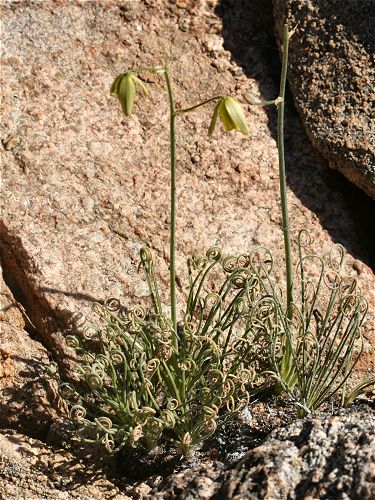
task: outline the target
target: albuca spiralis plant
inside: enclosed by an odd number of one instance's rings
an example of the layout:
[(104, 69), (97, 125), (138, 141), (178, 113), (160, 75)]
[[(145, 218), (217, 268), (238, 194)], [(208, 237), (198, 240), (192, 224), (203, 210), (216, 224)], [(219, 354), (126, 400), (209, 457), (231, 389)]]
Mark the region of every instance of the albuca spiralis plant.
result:
[[(171, 173), (170, 250), (170, 298), (171, 318), (163, 310), (151, 253), (148, 248), (142, 248), (140, 254), (140, 266), (145, 273), (152, 304), (149, 310), (136, 306), (127, 311), (116, 299), (110, 299), (104, 305), (94, 304), (97, 322), (85, 326), (80, 335), (70, 335), (66, 337), (68, 345), (74, 348), (80, 360), (75, 371), (80, 384), (61, 383), (61, 393), (69, 405), (71, 418), (80, 425), (79, 433), (86, 441), (103, 441), (109, 451), (117, 451), (126, 446), (142, 446), (146, 449), (151, 449), (161, 442), (172, 442), (182, 453), (186, 453), (213, 433), (219, 425), (236, 416), (248, 404), (256, 374), (266, 356), (258, 342), (256, 350), (246, 317), (258, 297), (259, 285), (254, 272), (256, 265), (248, 255), (222, 258), (219, 248), (210, 248), (204, 256), (191, 258), (188, 262), (190, 285), (184, 316), (178, 321), (176, 310), (175, 234), (176, 230), (176, 120), (178, 116), (194, 111), (202, 106), (215, 103), (208, 134), (213, 133), (219, 118), (227, 131), (238, 130), (245, 135), (249, 133), (243, 110), (238, 100), (229, 96), (217, 95), (189, 108), (176, 109), (168, 66), (134, 68), (118, 76), (111, 86), (110, 95), (117, 96), (126, 117), (132, 114), (138, 86), (147, 95), (147, 88), (137, 75), (146, 71), (164, 76), (169, 101), (170, 115), (170, 169)], [(205, 285), (213, 271), (220, 267), (222, 282), (217, 293), (209, 292)]]
[[(367, 313), (367, 301), (358, 293), (355, 279), (342, 277), (341, 272), (345, 252), (341, 245), (334, 245), (326, 261), (314, 254), (303, 254), (303, 247), (311, 242), (310, 235), (302, 229), (298, 237), (299, 260), (297, 265), (299, 293), (292, 304), (291, 316), (286, 315), (279, 301), (273, 297), (268, 303), (269, 307), (268, 328), (272, 332), (271, 341), (271, 359), (278, 381), (297, 407), (301, 415), (308, 414), (330, 398), (341, 388), (345, 386), (346, 382), (363, 352), (363, 339), (360, 332)], [(313, 262), (318, 271), (317, 277), (313, 278), (308, 274), (308, 264)]]
[[(270, 362), (276, 382), (276, 392), (284, 391), (296, 406), (300, 415), (305, 415), (316, 409), (342, 388), (342, 402), (349, 400), (354, 394), (345, 397), (346, 383), (363, 351), (362, 327), (365, 320), (368, 307), (365, 298), (358, 293), (356, 280), (342, 277), (342, 266), (346, 250), (340, 245), (333, 245), (326, 262), (319, 256), (312, 254), (304, 254), (304, 248), (312, 244), (311, 235), (305, 230), (300, 231), (297, 238), (298, 260), (294, 277), (293, 274), (292, 249), (289, 226), (284, 153), (284, 112), (289, 40), (294, 33), (284, 25), (282, 68), (279, 96), (273, 101), (265, 101), (259, 105), (276, 105), (278, 109), (278, 129), (277, 138), (279, 161), (280, 192), (285, 254), (286, 301), (272, 283), (266, 269), (262, 269), (268, 280), (260, 279), (263, 288), (261, 302), (263, 306), (263, 334), (269, 340), (270, 352)], [(357, 391), (369, 387), (372, 378), (358, 386)], [(312, 277), (309, 272), (309, 268), (314, 269), (318, 268), (317, 275)]]
[[(302, 414), (309, 413), (343, 387), (360, 356), (362, 348), (361, 329), (366, 313), (366, 302), (358, 293), (355, 281), (347, 281), (339, 275), (344, 255), (342, 246), (335, 246), (326, 264), (322, 258), (302, 252), (309, 236), (303, 231), (297, 236), (298, 260), (294, 277), (287, 205), (283, 129), (288, 44), (291, 34), (285, 25), (280, 93), (275, 100), (255, 104), (277, 106), (280, 187), (285, 253), (286, 293), (274, 283), (272, 254), (262, 246), (237, 256), (223, 257), (219, 248), (210, 248), (205, 255), (188, 259), (189, 289), (183, 317), (177, 318), (175, 249), (176, 243), (176, 121), (179, 116), (194, 111), (203, 106), (215, 104), (208, 132), (212, 134), (219, 118), (227, 131), (236, 130), (246, 135), (250, 134), (240, 101), (230, 96), (218, 95), (190, 107), (176, 109), (168, 66), (134, 68), (118, 76), (113, 83), (109, 93), (118, 98), (125, 116), (132, 115), (138, 86), (145, 96), (149, 91), (139, 75), (145, 72), (159, 74), (164, 78), (169, 102), (171, 195), (170, 226), (170, 316), (163, 309), (151, 252), (147, 247), (140, 250), (140, 267), (144, 271), (152, 302), (149, 309), (136, 305), (128, 310), (115, 299), (93, 306), (97, 318), (76, 334), (67, 336), (66, 341), (77, 353), (76, 382), (61, 382), (61, 394), (68, 404), (71, 418), (77, 423), (80, 436), (85, 440), (103, 443), (109, 451), (116, 452), (125, 446), (140, 447), (149, 450), (168, 441), (185, 454), (214, 433), (218, 426), (239, 414), (249, 403), (251, 395), (276, 382), (275, 390), (285, 392)], [(317, 278), (310, 277), (308, 263), (317, 262), (321, 271)], [(215, 280), (215, 292), (210, 291), (209, 280)]]

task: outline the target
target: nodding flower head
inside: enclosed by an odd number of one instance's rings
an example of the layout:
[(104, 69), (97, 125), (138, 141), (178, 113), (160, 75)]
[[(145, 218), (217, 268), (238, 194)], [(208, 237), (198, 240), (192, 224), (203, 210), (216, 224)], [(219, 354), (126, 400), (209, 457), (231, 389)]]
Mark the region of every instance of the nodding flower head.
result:
[(138, 85), (141, 89), (144, 95), (148, 95), (148, 91), (146, 85), (137, 77), (130, 71), (126, 73), (119, 75), (114, 81), (111, 87), (110, 92), (111, 96), (117, 95), (123, 112), (126, 116), (130, 116), (132, 112), (134, 104), (136, 92), (136, 86)]
[(249, 130), (246, 121), (243, 109), (239, 101), (234, 98), (228, 96), (226, 97), (222, 97), (216, 105), (214, 110), (209, 129), (209, 135), (212, 135), (216, 125), (217, 117), (219, 116), (223, 124), (226, 131), (237, 130), (245, 135), (249, 135)]

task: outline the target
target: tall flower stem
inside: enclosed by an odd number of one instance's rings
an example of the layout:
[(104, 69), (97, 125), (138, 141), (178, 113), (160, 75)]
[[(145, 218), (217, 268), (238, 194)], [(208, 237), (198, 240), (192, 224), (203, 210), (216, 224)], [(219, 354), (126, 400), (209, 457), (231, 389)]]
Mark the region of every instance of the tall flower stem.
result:
[[(136, 85), (140, 86), (144, 94), (147, 95), (147, 89), (143, 82), (136, 77), (134, 73), (145, 72), (143, 71), (164, 74), (168, 94), (169, 104), (170, 132), (170, 234), (170, 297), (171, 317), (173, 328), (173, 338), (172, 342), (175, 352), (178, 353), (179, 349), (179, 341), (177, 329), (176, 273), (176, 118), (178, 114), (188, 113), (214, 101), (223, 100), (223, 102), (228, 101), (227, 106), (231, 110), (225, 109), (230, 119), (230, 127), (224, 126), (228, 131), (234, 128), (243, 132), (243, 128), (247, 130), (247, 126), (241, 122), (243, 113), (238, 102), (231, 98), (218, 95), (207, 99), (195, 105), (186, 108), (176, 109), (174, 99), (172, 87), (167, 66), (159, 66), (154, 68), (150, 67), (137, 67), (132, 69), (116, 78), (111, 88), (111, 95), (117, 94), (126, 116), (130, 115), (133, 107)], [(218, 111), (215, 110), (214, 114), (215, 122)], [(123, 81), (125, 78), (125, 92), (123, 88)]]
[(175, 260), (176, 228), (176, 119), (174, 99), (172, 88), (167, 68), (166, 67), (164, 74), (167, 87), (169, 101), (170, 115), (170, 172), (171, 170), (170, 187), (171, 198), (170, 221), (170, 294), (171, 316), (174, 331), (173, 342), (173, 346), (176, 351), (178, 350), (177, 321), (176, 308), (176, 264)]
[(285, 158), (284, 151), (284, 119), (285, 97), (285, 93), (288, 58), (288, 50), (289, 36), (288, 27), (285, 23), (284, 29), (283, 44), (282, 69), (280, 85), (279, 97), (277, 105), (278, 111), (277, 139), (279, 167), (279, 176), (282, 214), (282, 220), (284, 240), (287, 291), (287, 316), (291, 320), (292, 312), (291, 306), (293, 301), (293, 281), (292, 268), (291, 245), (288, 211), (286, 187)]
[[(293, 308), (292, 310), (293, 298), (293, 280), (292, 267), (291, 244), (288, 211), (286, 185), (285, 160), (284, 147), (284, 123), (285, 93), (287, 72), (289, 39), (293, 32), (289, 33), (287, 24), (284, 25), (283, 42), (282, 68), (279, 95), (276, 101), (278, 112), (277, 135), (278, 156), (279, 168), (279, 177), (282, 217), (285, 257), (286, 281), (287, 282), (286, 295), (287, 303), (286, 316), (290, 323), (290, 333), (292, 328)], [(292, 391), (296, 381), (296, 375), (294, 367), (291, 342), (289, 336), (285, 340), (285, 351), (281, 363), (281, 371), (283, 375), (283, 379), (288, 388)], [(282, 392), (283, 388), (281, 384), (277, 383), (275, 387), (276, 394)]]
[(175, 253), (176, 247), (176, 118), (178, 114), (186, 113), (192, 111), (213, 101), (220, 99), (222, 96), (216, 96), (208, 99), (198, 104), (185, 109), (176, 110), (171, 82), (169, 77), (168, 68), (165, 66), (164, 75), (168, 93), (170, 113), (170, 170), (171, 174), (170, 183), (171, 204), (170, 215), (170, 294), (171, 316), (174, 331), (173, 344), (175, 351), (178, 351), (177, 316), (176, 291), (176, 257)]
[[(266, 106), (273, 104), (277, 106), (278, 113), (277, 128), (277, 139), (279, 174), (279, 183), (281, 203), (282, 222), (284, 241), (286, 282), (286, 316), (290, 324), (290, 332), (292, 328), (293, 308), (292, 310), (293, 298), (293, 279), (292, 266), (291, 243), (287, 200), (286, 179), (285, 164), (284, 141), (284, 125), (285, 93), (287, 72), (289, 39), (293, 32), (288, 32), (288, 26), (284, 24), (283, 43), (282, 68), (280, 84), (279, 95), (275, 100), (265, 101), (259, 103), (250, 101), (251, 104)], [(281, 362), (280, 370), (285, 384), (293, 390), (296, 380), (296, 376), (293, 364), (292, 348), (289, 336), (285, 337), (285, 350)], [(282, 384), (276, 383), (275, 389), (276, 393), (281, 393), (284, 389)]]

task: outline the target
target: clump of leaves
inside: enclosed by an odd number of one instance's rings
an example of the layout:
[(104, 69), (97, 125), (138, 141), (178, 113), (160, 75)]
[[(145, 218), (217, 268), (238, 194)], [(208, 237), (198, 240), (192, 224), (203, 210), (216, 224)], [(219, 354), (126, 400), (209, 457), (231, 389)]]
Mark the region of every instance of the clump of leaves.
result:
[[(364, 346), (362, 330), (367, 311), (367, 302), (358, 291), (356, 279), (343, 277), (342, 268), (345, 252), (343, 247), (338, 244), (333, 246), (326, 261), (315, 254), (303, 254), (303, 248), (307, 243), (311, 243), (310, 235), (304, 230), (299, 233), (298, 242), (299, 260), (297, 266), (294, 300), (291, 306), (291, 314), (287, 313), (279, 295), (274, 294), (268, 299), (269, 313), (266, 319), (265, 329), (270, 332), (272, 365), (278, 382), (297, 407), (301, 415), (307, 414), (316, 409), (341, 390), (344, 392), (349, 377), (361, 357)], [(310, 267), (318, 274), (314, 276), (309, 275)], [(313, 260), (314, 266), (309, 265)]]
[[(67, 343), (76, 350), (79, 360), (76, 373), (79, 384), (65, 383), (61, 385), (62, 394), (69, 403), (71, 418), (78, 424), (80, 436), (89, 441), (101, 441), (112, 453), (126, 446), (141, 446), (148, 450), (161, 443), (170, 442), (184, 454), (212, 435), (216, 428), (239, 414), (249, 403), (260, 361), (267, 355), (254, 350), (254, 343), (247, 320), (260, 289), (248, 256), (222, 258), (218, 248), (210, 248), (204, 256), (189, 260), (190, 289), (183, 321), (177, 325), (178, 347), (174, 347), (174, 329), (170, 318), (163, 312), (150, 251), (144, 247), (141, 251), (141, 264), (145, 272), (153, 305), (149, 311), (138, 305), (126, 311), (115, 298), (102, 305), (95, 303), (94, 310), (98, 317), (96, 322), (84, 328), (81, 335), (67, 336)], [(218, 266), (224, 276), (221, 288), (215, 293), (205, 291), (205, 283), (211, 271)]]

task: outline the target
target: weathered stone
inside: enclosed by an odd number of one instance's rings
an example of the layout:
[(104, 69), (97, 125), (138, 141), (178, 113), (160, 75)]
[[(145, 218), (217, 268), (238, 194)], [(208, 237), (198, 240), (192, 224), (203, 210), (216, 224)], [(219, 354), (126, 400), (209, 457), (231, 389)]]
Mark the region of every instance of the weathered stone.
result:
[(49, 361), (46, 349), (37, 341), (32, 339), (25, 329), (25, 323), (19, 308), (11, 293), (5, 284), (0, 273), (0, 301), (1, 305), (0, 318), (0, 428), (9, 427), (20, 430), (32, 436), (41, 438), (45, 437), (53, 420), (57, 418), (59, 402), (56, 393), (56, 385), (45, 377), (44, 370)]
[(291, 425), (272, 432), (263, 445), (249, 452), (230, 474), (220, 492), (223, 498), (238, 500), (245, 498), (299, 499), (304, 498), (359, 498), (370, 500), (375, 495), (375, 470), (373, 466), (375, 459), (375, 417), (370, 413), (364, 418), (359, 414), (309, 419), (296, 422)]
[(16, 432), (0, 433), (0, 494), (2, 498), (13, 499), (38, 500), (42, 498), (61, 500), (77, 499), (82, 500), (104, 500), (110, 498), (114, 500), (129, 500), (132, 498), (121, 493), (117, 487), (107, 479), (99, 469), (95, 469), (87, 460), (83, 463), (69, 453), (63, 450), (54, 450), (40, 441)]
[(274, 500), (295, 499), (356, 499), (371, 500), (375, 494), (375, 418), (370, 407), (362, 411), (351, 414), (347, 410), (334, 417), (323, 415), (317, 416), (311, 419), (299, 420), (287, 426), (275, 429), (260, 446), (250, 449), (235, 466), (219, 461), (206, 461), (202, 464), (193, 466), (171, 476), (153, 490), (153, 498), (188, 500), (202, 498), (210, 498), (219, 500), (266, 499)]
[(289, 62), (289, 81), (300, 116), (308, 134), (314, 144), (328, 160), (331, 167), (337, 170), (375, 199), (375, 147), (374, 92), (373, 86), (375, 75), (373, 56), (375, 49), (375, 39), (374, 35), (375, 15), (373, 0), (348, 0), (344, 2), (337, 0), (326, 2), (318, 0), (274, 0), (274, 8), (278, 38), (281, 44), (283, 27), (286, 21), (291, 28), (296, 27), (296, 32), (290, 41)]

